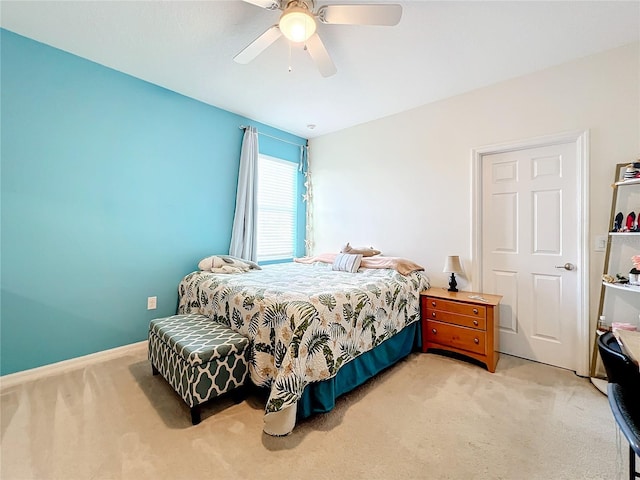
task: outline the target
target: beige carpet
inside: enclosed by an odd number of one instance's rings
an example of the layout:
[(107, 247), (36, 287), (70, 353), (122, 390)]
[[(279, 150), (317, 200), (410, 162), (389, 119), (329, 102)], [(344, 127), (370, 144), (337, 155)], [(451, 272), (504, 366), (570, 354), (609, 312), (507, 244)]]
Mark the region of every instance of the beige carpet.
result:
[(494, 375), (475, 365), (439, 355), (417, 353), (341, 399), (334, 411), (303, 421), (289, 437), (273, 438), (262, 433), (263, 400), (257, 392), (238, 405), (225, 398), (204, 407), (202, 424), (191, 425), (187, 408), (161, 377), (152, 377), (145, 350), (74, 371), (3, 389), (1, 400), (1, 479), (23, 479), (405, 479), (615, 479), (627, 468), (626, 442), (619, 440), (606, 398), (587, 381), (570, 372), (503, 355)]

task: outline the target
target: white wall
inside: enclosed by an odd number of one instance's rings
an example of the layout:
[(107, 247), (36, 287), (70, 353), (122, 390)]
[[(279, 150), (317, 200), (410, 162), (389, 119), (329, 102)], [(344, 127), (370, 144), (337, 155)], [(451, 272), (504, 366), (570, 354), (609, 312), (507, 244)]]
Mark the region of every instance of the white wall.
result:
[[(311, 140), (311, 163), (314, 193), (313, 204), (313, 253), (336, 252), (347, 241), (356, 246), (371, 245), (390, 255), (406, 257), (424, 265), (434, 286), (445, 286), (448, 280), (442, 270), (446, 255), (459, 254), (467, 270), (471, 273), (471, 149), (479, 147), (570, 131), (590, 130), (590, 318), (595, 325), (604, 255), (593, 251), (594, 237), (607, 232), (611, 199), (611, 187), (617, 163), (630, 162), (640, 157), (640, 44), (636, 43), (585, 58)], [(458, 288), (469, 287), (463, 278)]]

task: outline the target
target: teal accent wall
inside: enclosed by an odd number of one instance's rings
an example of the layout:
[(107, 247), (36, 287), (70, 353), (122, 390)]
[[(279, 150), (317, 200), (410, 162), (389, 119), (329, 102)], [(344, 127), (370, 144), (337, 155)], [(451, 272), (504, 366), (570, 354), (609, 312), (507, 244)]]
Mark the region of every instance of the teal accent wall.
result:
[[(304, 139), (192, 99), (1, 29), (1, 239), (0, 374), (7, 374), (145, 340), (150, 319), (176, 313), (178, 283), (183, 276), (197, 267), (198, 260), (211, 254), (228, 252), (234, 209), (243, 124), (257, 126), (260, 131), (304, 145)], [(298, 161), (299, 147), (260, 138), (262, 153)], [(146, 310), (147, 296), (158, 296), (158, 310)]]

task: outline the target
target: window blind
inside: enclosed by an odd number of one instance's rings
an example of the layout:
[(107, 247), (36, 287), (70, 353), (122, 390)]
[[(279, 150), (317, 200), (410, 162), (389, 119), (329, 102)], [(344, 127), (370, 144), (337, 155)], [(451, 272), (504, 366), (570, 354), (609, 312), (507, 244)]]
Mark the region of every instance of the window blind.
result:
[(260, 155), (258, 161), (258, 200), (257, 251), (258, 261), (265, 261), (286, 259), (294, 257), (296, 210), (297, 172), (297, 164), (295, 163), (264, 155)]

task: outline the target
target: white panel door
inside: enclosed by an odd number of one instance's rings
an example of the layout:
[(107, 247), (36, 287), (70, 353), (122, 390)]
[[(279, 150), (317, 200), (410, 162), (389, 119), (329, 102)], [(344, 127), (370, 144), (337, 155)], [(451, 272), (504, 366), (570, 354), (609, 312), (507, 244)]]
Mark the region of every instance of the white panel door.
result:
[(482, 158), (482, 283), (484, 291), (503, 295), (500, 309), (500, 350), (505, 353), (576, 371), (578, 259), (578, 181), (576, 177), (576, 143), (568, 143), (486, 155)]

